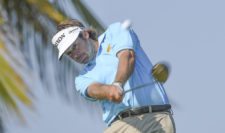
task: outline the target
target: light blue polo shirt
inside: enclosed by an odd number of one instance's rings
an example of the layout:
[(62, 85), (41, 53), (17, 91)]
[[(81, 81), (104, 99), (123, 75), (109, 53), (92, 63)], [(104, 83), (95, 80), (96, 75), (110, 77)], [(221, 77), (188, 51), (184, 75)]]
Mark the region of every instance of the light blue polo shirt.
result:
[(75, 82), (76, 88), (79, 93), (84, 97), (89, 100), (94, 101), (98, 101), (101, 105), (103, 112), (103, 119), (108, 125), (115, 118), (118, 113), (128, 108), (133, 107), (137, 107), (147, 105), (155, 105), (168, 104), (169, 102), (167, 96), (163, 87), (160, 83), (155, 83), (149, 86), (133, 91), (126, 93), (124, 97), (122, 102), (118, 104), (107, 100), (98, 100), (91, 98), (86, 95), (86, 91), (89, 85), (95, 82), (98, 82), (104, 84), (112, 84), (115, 78), (119, 61), (116, 55), (118, 52), (124, 49), (131, 49), (135, 51), (135, 63), (134, 70), (132, 74), (127, 81), (124, 86), (124, 91), (150, 82), (155, 82), (151, 75), (151, 71), (152, 65), (150, 61), (145, 53), (141, 47), (138, 38), (135, 33), (131, 28), (127, 29), (123, 29), (120, 23), (115, 23), (110, 25), (107, 29), (98, 39), (100, 45), (95, 59), (85, 66), (83, 70), (77, 78), (76, 76)]

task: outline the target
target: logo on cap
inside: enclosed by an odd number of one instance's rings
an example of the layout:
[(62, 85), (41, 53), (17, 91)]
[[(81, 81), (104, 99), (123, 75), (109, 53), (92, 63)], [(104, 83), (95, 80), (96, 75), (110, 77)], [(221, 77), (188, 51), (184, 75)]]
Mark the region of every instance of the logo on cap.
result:
[(71, 30), (70, 32), (69, 30), (69, 34), (71, 34), (71, 33), (76, 31), (77, 29), (78, 31), (78, 27), (76, 27), (76, 28)]
[(62, 40), (65, 36), (64, 32), (59, 38), (58, 36), (58, 39), (56, 41), (55, 46), (59, 46), (58, 45)]

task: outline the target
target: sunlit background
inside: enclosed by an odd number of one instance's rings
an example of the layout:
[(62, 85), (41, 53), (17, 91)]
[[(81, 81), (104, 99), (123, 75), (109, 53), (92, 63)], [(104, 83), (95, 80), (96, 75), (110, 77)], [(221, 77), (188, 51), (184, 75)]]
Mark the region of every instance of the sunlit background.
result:
[(174, 115), (177, 131), (179, 133), (213, 133), (225, 131), (224, 121), (225, 103), (224, 105), (225, 85), (224, 79), (225, 71), (225, 64), (224, 60), (225, 54), (225, 1), (221, 0), (169, 0), (133, 1), (125, 0), (121, 1), (117, 0), (111, 1), (99, 0), (97, 1), (89, 0), (0, 0), (0, 133), (100, 133), (107, 127), (102, 121), (101, 110), (97, 104), (88, 102), (81, 98), (74, 88), (74, 78), (79, 72), (82, 66), (64, 57), (60, 63), (57, 59), (57, 51), (51, 44), (51, 38), (56, 31), (56, 26), (59, 22), (68, 18), (76, 18), (81, 20), (88, 26), (96, 27), (100, 35), (109, 24), (127, 19), (131, 19), (133, 28), (138, 35), (144, 49), (154, 64), (160, 61), (166, 61), (170, 63), (172, 71), (168, 81), (166, 82), (165, 87), (173, 106)]

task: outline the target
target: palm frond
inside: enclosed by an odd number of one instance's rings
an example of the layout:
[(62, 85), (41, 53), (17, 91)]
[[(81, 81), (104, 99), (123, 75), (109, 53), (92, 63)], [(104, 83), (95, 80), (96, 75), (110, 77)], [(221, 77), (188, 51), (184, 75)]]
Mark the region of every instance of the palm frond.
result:
[(48, 1), (49, 0), (26, 0), (30, 7), (36, 8), (41, 14), (42, 12), (42, 15), (45, 15), (52, 20), (57, 23), (58, 23), (65, 19), (65, 16), (62, 14), (51, 5)]
[(27, 107), (31, 107), (32, 106), (32, 102), (30, 98), (27, 96), (26, 92), (27, 92), (25, 83), (23, 81), (20, 77), (8, 63), (4, 58), (4, 56), (3, 56), (6, 50), (2, 41), (0, 39), (0, 62), (1, 66), (0, 71), (0, 97), (6, 107), (15, 112), (16, 112), (17, 116), (23, 120), (23, 117), (19, 107), (18, 108), (17, 101), (18, 98), (19, 102), (27, 106)]
[(5, 89), (6, 87), (7, 89), (7, 91), (11, 94), (15, 96), (24, 104), (28, 106), (30, 106), (32, 102), (26, 94), (25, 84), (24, 84), (22, 80), (17, 73), (13, 70), (2, 56), (0, 56), (0, 61), (1, 65), (0, 74), (1, 82)]
[[(6, 22), (10, 23), (14, 23), (15, 27), (20, 31), (22, 31), (22, 26), (24, 22), (32, 24), (37, 32), (40, 32), (43, 38), (47, 41), (50, 33), (47, 29), (48, 29), (48, 25), (43, 24), (43, 23), (40, 18), (46, 19), (50, 21), (54, 24), (56, 24), (65, 19), (66, 18), (64, 14), (54, 8), (54, 6), (49, 3), (48, 0), (16, 0), (12, 1), (6, 0), (2, 0), (2, 4), (7, 12), (8, 17), (9, 21)], [(16, 22), (10, 21), (12, 20), (16, 20)], [(17, 17), (17, 19), (14, 18)]]

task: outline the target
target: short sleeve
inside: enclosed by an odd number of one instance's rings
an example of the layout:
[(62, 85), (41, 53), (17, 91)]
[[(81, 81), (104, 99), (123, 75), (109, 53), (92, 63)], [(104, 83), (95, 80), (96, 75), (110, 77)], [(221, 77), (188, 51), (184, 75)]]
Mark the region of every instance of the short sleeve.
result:
[(95, 99), (91, 97), (90, 98), (87, 94), (87, 90), (88, 86), (95, 82), (94, 80), (88, 77), (86, 77), (82, 75), (81, 75), (75, 78), (75, 85), (76, 89), (81, 95), (82, 96), (86, 99), (91, 101), (95, 101), (98, 99)]
[(123, 28), (121, 24), (122, 23), (117, 23), (115, 24), (110, 27), (112, 36), (112, 40), (113, 44), (112, 49), (113, 54), (115, 55), (120, 51), (126, 49), (134, 49), (134, 45), (132, 39), (130, 31), (131, 30), (130, 28), (126, 29)]

